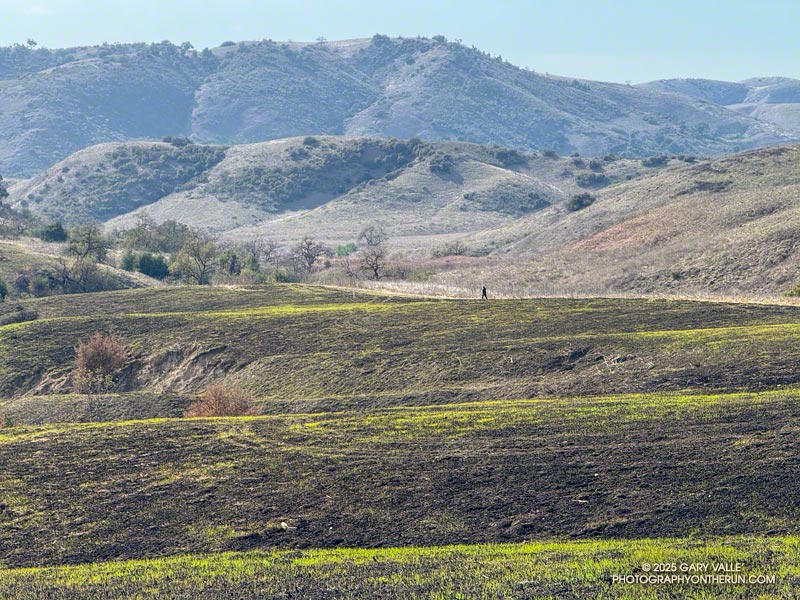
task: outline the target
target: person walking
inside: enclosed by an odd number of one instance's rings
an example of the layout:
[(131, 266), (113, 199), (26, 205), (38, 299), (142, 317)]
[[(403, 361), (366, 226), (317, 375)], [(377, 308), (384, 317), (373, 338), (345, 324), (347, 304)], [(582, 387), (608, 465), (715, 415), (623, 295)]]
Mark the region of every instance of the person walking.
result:
[(484, 285), (482, 288), (482, 294), (481, 299), (484, 300), (488, 300), (487, 291), (487, 289)]

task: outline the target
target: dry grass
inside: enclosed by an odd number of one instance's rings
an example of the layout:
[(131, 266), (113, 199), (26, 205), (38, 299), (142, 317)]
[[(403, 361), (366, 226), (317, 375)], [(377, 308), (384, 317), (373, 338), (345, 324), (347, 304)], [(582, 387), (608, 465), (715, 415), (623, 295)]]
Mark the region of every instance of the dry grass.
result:
[(124, 338), (117, 334), (105, 335), (98, 332), (94, 334), (85, 342), (81, 342), (76, 348), (75, 366), (73, 372), (73, 381), (77, 391), (89, 393), (107, 391), (113, 384), (115, 375), (120, 371), (127, 361), (128, 355)]
[(219, 383), (213, 383), (208, 386), (190, 406), (186, 412), (186, 417), (220, 417), (247, 416), (257, 414), (257, 410), (250, 396), (239, 388), (231, 388)]

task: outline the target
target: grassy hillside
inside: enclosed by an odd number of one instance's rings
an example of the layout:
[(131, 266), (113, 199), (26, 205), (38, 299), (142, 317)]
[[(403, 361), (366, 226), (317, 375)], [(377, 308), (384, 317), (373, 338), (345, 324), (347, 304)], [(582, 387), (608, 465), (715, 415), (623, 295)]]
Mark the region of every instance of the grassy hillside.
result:
[(796, 533), (800, 524), (796, 481), (800, 475), (793, 451), (800, 421), (796, 389), (778, 392), (713, 395), (658, 394), (475, 403), (417, 408), (401, 407), (371, 411), (205, 420), (156, 420), (14, 428), (0, 436), (0, 454), (5, 465), (0, 490), (4, 511), (0, 560), (7, 567), (79, 563), (113, 559), (273, 547), (291, 548), (417, 545), (512, 541), (558, 537), (628, 538), (674, 536), (697, 538), (727, 534)]
[[(731, 390), (800, 382), (791, 365), (798, 360), (798, 308), (791, 306), (750, 306), (668, 301), (606, 300), (524, 300), (487, 303), (472, 301), (413, 299), (280, 285), (248, 289), (144, 289), (82, 296), (82, 303), (63, 296), (28, 301), (40, 319), (0, 328), (0, 395), (67, 393), (73, 390), (69, 374), (76, 344), (96, 331), (121, 333), (127, 340), (132, 356), (118, 391), (189, 393), (220, 377), (244, 386), (262, 400), (264, 412), (309, 412), (321, 410), (566, 394), (614, 393), (680, 389)], [(771, 346), (783, 348), (779, 355), (769, 354)]]
[(371, 39), (318, 43), (242, 42), (199, 52), (186, 45), (134, 44), (52, 50), (21, 47), (0, 49), (0, 129), (6, 133), (0, 147), (0, 173), (28, 177), (86, 146), (99, 143), (188, 134), (201, 141), (223, 144), (255, 142), (307, 134), (337, 134), (498, 143), (522, 150), (552, 148), (563, 153), (646, 155), (660, 152), (716, 154), (795, 139), (798, 132), (781, 129), (782, 120), (742, 113), (686, 95), (645, 88), (543, 75), (516, 67), (499, 58), (442, 38), (393, 39), (379, 35)]
[(640, 87), (663, 92), (670, 92), (714, 103), (766, 122), (772, 123), (788, 132), (800, 133), (800, 80), (778, 77), (763, 77), (746, 80), (738, 83), (700, 79), (679, 79), (661, 80), (644, 84)]
[[(6, 316), (9, 311), (16, 310), (17, 304), (13, 303), (19, 296), (18, 291), (14, 288), (13, 283), (17, 275), (23, 271), (35, 273), (44, 272), (54, 272), (59, 266), (59, 261), (62, 257), (62, 246), (58, 244), (49, 244), (33, 238), (24, 237), (16, 239), (0, 239), (0, 279), (6, 282), (9, 289), (9, 296), (5, 306), (0, 304), (0, 311)], [(98, 265), (102, 272), (106, 277), (105, 283), (109, 289), (141, 288), (157, 282), (140, 274), (134, 274), (105, 265)]]
[(78, 152), (37, 177), (14, 184), (10, 189), (13, 204), (70, 222), (111, 219), (109, 228), (132, 226), (143, 212), (159, 220), (174, 219), (196, 226), (224, 232), (234, 240), (262, 234), (282, 242), (294, 242), (305, 233), (339, 243), (353, 241), (366, 222), (381, 221), (399, 246), (429, 248), (442, 240), (510, 224), (519, 217), (530, 214), (585, 190), (592, 191), (654, 170), (632, 160), (610, 156), (600, 160), (527, 154), (494, 146), (468, 144), (317, 136), (308, 136), (257, 144), (226, 147), (145, 142), (100, 145)]
[[(240, 241), (263, 235), (288, 248), (305, 234), (335, 245), (353, 242), (366, 224), (376, 222), (387, 230), (394, 255), (411, 257), (434, 293), (465, 294), (486, 284), (496, 296), (623, 293), (776, 296), (793, 288), (799, 279), (798, 216), (800, 145), (777, 146), (710, 160), (686, 156), (631, 160), (608, 155), (600, 159), (522, 153), (494, 146), (321, 136), (306, 136), (257, 144), (228, 147), (143, 142), (97, 146), (78, 153), (34, 179), (14, 183), (10, 189), (13, 205), (75, 222), (90, 218), (107, 220), (107, 229), (133, 227), (142, 213), (161, 221), (172, 219), (219, 232), (226, 241)], [(585, 192), (596, 200), (585, 208), (571, 206), (570, 199)], [(430, 260), (435, 255), (463, 254), (455, 260)]]
[(485, 285), (500, 295), (538, 294), (677, 293), (758, 296), (779, 295), (794, 287), (800, 277), (796, 264), (800, 258), (798, 209), (800, 198), (800, 145), (758, 150), (661, 171), (597, 191), (597, 202), (574, 213), (557, 204), (498, 230), (487, 230), (464, 240), (466, 244), (480, 244), (482, 240), (507, 239), (510, 243), (487, 261), (441, 276), (433, 281), (455, 289)]
[[(634, 597), (645, 588), (609, 586), (612, 568), (629, 575), (645, 560), (667, 562), (690, 557), (748, 561), (747, 570), (779, 576), (769, 591), (780, 598), (796, 586), (795, 537), (800, 526), (800, 469), (794, 450), (800, 430), (800, 378), (794, 368), (800, 358), (800, 307), (637, 299), (444, 300), (295, 285), (243, 288), (162, 288), (43, 298), (28, 302), (39, 319), (0, 327), (0, 464), (0, 594), (24, 598), (46, 596), (56, 588), (65, 599), (106, 593), (154, 595), (168, 587), (175, 597), (190, 584), (210, 597), (234, 597), (281, 588), (303, 597), (330, 597), (323, 589), (401, 597), (485, 590), (485, 594)], [(74, 394), (69, 374), (77, 343), (98, 330), (123, 335), (130, 354), (115, 391), (91, 396)], [(213, 380), (251, 392), (261, 416), (201, 419), (179, 418), (194, 393)], [(736, 587), (728, 597), (753, 598), (754, 588)], [(669, 588), (673, 598), (700, 588)]]

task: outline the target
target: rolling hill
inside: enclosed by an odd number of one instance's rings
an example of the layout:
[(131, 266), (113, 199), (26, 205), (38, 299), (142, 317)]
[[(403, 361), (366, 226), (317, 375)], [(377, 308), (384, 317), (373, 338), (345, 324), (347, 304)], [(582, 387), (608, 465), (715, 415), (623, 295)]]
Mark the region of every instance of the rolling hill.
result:
[[(133, 226), (143, 212), (160, 221), (173, 218), (199, 228), (210, 228), (229, 241), (266, 236), (288, 246), (307, 234), (335, 245), (352, 242), (367, 223), (376, 222), (387, 228), (394, 253), (423, 261), (433, 275), (426, 284), (431, 292), (469, 295), (486, 283), (497, 295), (640, 293), (655, 294), (777, 295), (793, 287), (798, 282), (798, 204), (800, 197), (800, 145), (776, 146), (702, 161), (690, 156), (645, 160), (622, 159), (609, 154), (600, 159), (530, 154), (495, 147), (453, 142), (427, 142), (329, 136), (309, 136), (229, 147), (142, 142), (102, 145), (83, 150), (34, 178), (17, 182), (9, 188), (14, 205), (73, 223), (87, 218), (105, 220), (109, 230)], [(578, 193), (590, 193), (597, 200), (577, 211), (567, 201)], [(452, 261), (428, 261), (436, 253), (467, 254)], [(456, 244), (459, 251), (441, 251)]]
[(145, 142), (106, 144), (80, 151), (34, 178), (17, 183), (9, 188), (13, 204), (68, 223), (89, 219), (107, 221), (108, 229), (131, 227), (143, 212), (158, 220), (175, 219), (196, 227), (213, 229), (231, 240), (266, 235), (283, 243), (293, 243), (306, 233), (336, 243), (352, 241), (368, 221), (383, 222), (397, 246), (428, 250), (444, 240), (512, 223), (520, 216), (533, 213), (570, 196), (650, 171), (637, 161), (610, 156), (605, 161), (526, 154), (498, 147), (452, 142), (445, 143), (322, 136), (309, 136), (229, 147)]
[(481, 232), (476, 240), (465, 238), (465, 244), (479, 244), (481, 239), (498, 239), (504, 236), (511, 242), (483, 263), (439, 276), (438, 283), (474, 289), (484, 281), (500, 295), (587, 293), (676, 294), (772, 296), (787, 292), (800, 278), (797, 266), (800, 255), (800, 145), (762, 149), (668, 169), (599, 190), (595, 204), (574, 213), (557, 204), (518, 220), (507, 229)]
[(745, 80), (737, 83), (700, 79), (677, 79), (661, 80), (643, 84), (639, 87), (662, 92), (670, 92), (719, 105), (766, 122), (772, 123), (796, 135), (800, 132), (800, 80), (778, 77), (764, 77)]
[(746, 114), (693, 97), (655, 89), (550, 76), (518, 68), (497, 57), (441, 38), (389, 38), (378, 34), (370, 39), (317, 43), (229, 42), (218, 48), (198, 52), (186, 44), (121, 44), (53, 50), (18, 47), (0, 49), (0, 170), (5, 176), (31, 176), (85, 147), (99, 143), (184, 135), (203, 143), (242, 144), (301, 135), (329, 134), (496, 143), (521, 150), (551, 149), (593, 155), (611, 152), (629, 156), (669, 153), (719, 154), (796, 139), (797, 132), (760, 118), (758, 111)]
[[(800, 310), (797, 306), (630, 299), (441, 300), (295, 285), (260, 287), (144, 289), (30, 300), (40, 319), (0, 327), (0, 461), (0, 594), (25, 597), (64, 588), (64, 598), (174, 593), (190, 588), (223, 598), (288, 588), (301, 597), (326, 598), (329, 586), (387, 597), (430, 597), (437, 589), (475, 595), (492, 575), (513, 598), (552, 595), (630, 597), (631, 588), (608, 587), (609, 568), (630, 574), (646, 559), (702, 557), (751, 560), (747, 568), (784, 568), (797, 558), (799, 471), (795, 450), (799, 435), (798, 374)], [(78, 342), (97, 330), (122, 334), (130, 353), (113, 394), (72, 394), (69, 372)], [(212, 380), (249, 389), (264, 415), (233, 418), (177, 419), (193, 393)], [(790, 594), (797, 582), (788, 575), (758, 592)]]

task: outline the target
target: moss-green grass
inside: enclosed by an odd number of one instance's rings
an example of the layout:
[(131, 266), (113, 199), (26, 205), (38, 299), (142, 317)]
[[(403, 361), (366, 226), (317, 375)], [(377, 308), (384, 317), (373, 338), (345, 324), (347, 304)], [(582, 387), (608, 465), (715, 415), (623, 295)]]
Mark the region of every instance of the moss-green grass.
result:
[(614, 538), (796, 533), (800, 528), (800, 465), (795, 456), (800, 437), (800, 406), (796, 390), (779, 392), (702, 395), (658, 394), (488, 402), (350, 412), (216, 419), (165, 419), (7, 428), (0, 436), (0, 512), (0, 564), (10, 567), (92, 562), (102, 560), (273, 547), (365, 547), (518, 541), (556, 536)]
[(50, 298), (28, 303), (40, 316), (40, 320), (0, 327), (0, 396), (13, 396), (72, 392), (69, 377), (76, 345), (96, 331), (121, 333), (127, 340), (132, 358), (116, 391), (191, 394), (215, 379), (244, 387), (257, 397), (266, 413), (301, 412), (488, 399), (692, 389), (727, 391), (767, 388), (800, 383), (795, 367), (800, 359), (800, 307), (657, 300), (585, 299), (543, 299), (491, 301), (416, 299), (297, 285), (275, 285), (249, 288), (192, 288), (137, 290), (85, 295), (79, 299)]
[[(531, 599), (602, 598), (622, 600), (667, 598), (794, 599), (800, 584), (800, 543), (797, 537), (742, 537), (701, 540), (654, 539), (573, 541), (558, 540), (517, 544), (500, 544), (374, 549), (227, 552), (213, 555), (187, 555), (165, 558), (101, 563), (66, 567), (0, 570), (0, 596), (20, 600), (38, 598), (91, 600), (97, 598), (204, 598), (227, 599), (250, 597), (321, 599), (340, 598), (453, 599)], [(615, 582), (611, 576), (645, 575), (642, 564), (676, 565), (676, 574), (697, 575), (697, 571), (681, 571), (691, 565), (742, 565), (737, 575), (763, 577), (767, 583), (723, 584), (700, 582), (658, 584)]]

